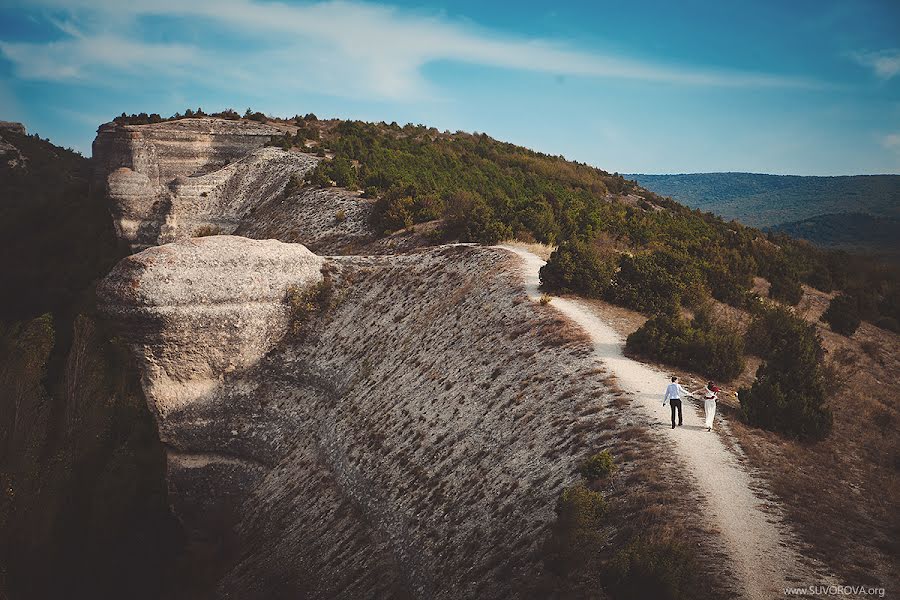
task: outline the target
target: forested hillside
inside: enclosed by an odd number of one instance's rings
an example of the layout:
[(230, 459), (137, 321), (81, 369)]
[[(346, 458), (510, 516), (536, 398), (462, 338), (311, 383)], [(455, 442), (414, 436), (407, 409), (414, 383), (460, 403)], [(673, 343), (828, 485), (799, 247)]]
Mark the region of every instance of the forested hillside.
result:
[[(625, 305), (651, 312), (669, 305), (697, 300), (697, 289), (707, 289), (714, 298), (736, 305), (745, 304), (755, 274), (772, 282), (771, 296), (794, 305), (799, 300), (801, 281), (827, 291), (840, 287), (865, 300), (867, 318), (892, 328), (898, 319), (897, 274), (893, 268), (847, 254), (824, 251), (785, 236), (779, 237), (684, 206), (647, 190), (617, 174), (495, 140), (484, 134), (450, 133), (422, 126), (319, 120), (310, 115), (293, 119), (297, 132), (272, 141), (285, 147), (304, 146), (330, 156), (306, 180), (315, 185), (336, 185), (366, 190), (367, 196), (376, 197), (376, 227), (385, 234), (424, 221), (442, 219), (437, 238), (490, 243), (509, 237), (560, 245), (558, 288), (590, 295), (606, 295)], [(600, 284), (616, 272), (612, 285)]]
[(876, 215), (898, 215), (900, 211), (900, 175), (868, 175), (827, 177), (805, 176), (790, 176), (744, 173), (700, 173), (696, 174), (650, 175), (640, 174), (628, 175), (643, 186), (659, 194), (671, 197), (690, 206), (713, 212), (727, 219), (736, 219), (751, 226), (764, 227), (825, 214), (852, 212)]

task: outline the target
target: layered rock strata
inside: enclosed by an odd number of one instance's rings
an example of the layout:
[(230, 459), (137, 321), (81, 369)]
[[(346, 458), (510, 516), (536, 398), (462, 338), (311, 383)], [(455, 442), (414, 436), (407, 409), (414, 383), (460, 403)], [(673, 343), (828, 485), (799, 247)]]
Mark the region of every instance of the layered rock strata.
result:
[(95, 168), (95, 183), (108, 197), (119, 236), (135, 250), (211, 231), (232, 232), (242, 217), (258, 205), (279, 195), (292, 175), (302, 175), (314, 167), (318, 159), (309, 155), (264, 146), (272, 137), (283, 133), (275, 127), (250, 121), (201, 118), (172, 121), (149, 125), (125, 125), (110, 123), (101, 126), (93, 145)]

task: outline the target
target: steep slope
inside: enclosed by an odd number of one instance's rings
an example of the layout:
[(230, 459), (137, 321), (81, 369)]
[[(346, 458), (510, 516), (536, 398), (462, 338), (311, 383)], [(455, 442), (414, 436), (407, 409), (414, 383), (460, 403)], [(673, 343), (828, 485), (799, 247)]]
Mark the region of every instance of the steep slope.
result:
[(92, 306), (93, 281), (103, 276), (121, 256), (104, 199), (89, 193), (90, 163), (83, 156), (26, 133), (21, 125), (0, 123), (0, 290), (0, 490), (0, 598), (158, 598), (168, 581), (180, 547), (178, 528), (165, 499), (165, 464), (155, 427), (126, 349), (115, 340)]
[[(541, 577), (539, 554), (559, 491), (573, 482), (576, 459), (595, 445), (615, 407), (587, 356), (590, 348), (548, 309), (527, 302), (511, 256), (498, 250), (469, 247), (443, 247), (405, 256), (376, 258), (316, 257), (300, 246), (215, 235), (154, 248), (121, 262), (102, 285), (101, 297), (135, 350), (168, 453), (170, 493), (178, 514), (191, 530), (216, 530), (225, 500), (239, 535), (237, 556), (218, 586), (223, 597), (248, 598), (300, 593), (315, 597), (508, 597), (524, 595)], [(305, 307), (299, 332), (285, 300), (290, 285), (319, 290), (326, 273), (329, 298)]]

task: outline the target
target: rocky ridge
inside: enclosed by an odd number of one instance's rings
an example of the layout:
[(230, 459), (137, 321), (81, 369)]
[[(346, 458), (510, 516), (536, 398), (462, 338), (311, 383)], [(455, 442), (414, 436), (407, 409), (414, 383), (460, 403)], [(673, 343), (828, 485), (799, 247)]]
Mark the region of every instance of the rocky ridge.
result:
[[(603, 384), (591, 378), (590, 346), (548, 309), (529, 302), (505, 250), (470, 247), (443, 247), (405, 256), (320, 258), (299, 245), (215, 235), (149, 249), (119, 263), (99, 291), (106, 311), (119, 322), (141, 365), (145, 392), (157, 415), (168, 457), (170, 493), (177, 513), (189, 527), (201, 532), (224, 525), (209, 518), (229, 504), (241, 552), (220, 581), (220, 596), (250, 598), (304, 592), (313, 597), (504, 597), (524, 595), (539, 577), (542, 568), (536, 557), (553, 517), (554, 498), (575, 478), (574, 458), (594, 445), (613, 406)], [(297, 317), (282, 301), (292, 285), (307, 291), (321, 287), (327, 281), (329, 299), (312, 307), (299, 332), (290, 325)]]

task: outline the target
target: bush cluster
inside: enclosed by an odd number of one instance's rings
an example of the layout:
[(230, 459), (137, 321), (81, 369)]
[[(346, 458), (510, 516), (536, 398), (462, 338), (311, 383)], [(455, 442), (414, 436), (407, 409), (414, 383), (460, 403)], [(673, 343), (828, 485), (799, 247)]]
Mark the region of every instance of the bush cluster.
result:
[(839, 294), (832, 299), (828, 307), (821, 317), (821, 320), (828, 323), (833, 331), (847, 336), (851, 336), (859, 326), (861, 322), (858, 300), (846, 294)]
[[(622, 272), (609, 299), (652, 314), (671, 302), (658, 296), (660, 287), (675, 282), (673, 297), (681, 296), (694, 285), (694, 279), (717, 299), (739, 307), (746, 301), (755, 274), (771, 280), (771, 298), (794, 305), (802, 298), (801, 281), (822, 287), (863, 285), (873, 297), (875, 309), (862, 317), (892, 328), (900, 316), (897, 268), (872, 265), (839, 252), (826, 252), (779, 234), (767, 234), (687, 207), (639, 188), (637, 183), (589, 166), (493, 140), (485, 134), (448, 133), (420, 125), (374, 124), (345, 120), (322, 130), (322, 141), (338, 155), (357, 162), (357, 185), (378, 200), (374, 216), (375, 227), (384, 234), (424, 221), (443, 218), (445, 238), (490, 243), (509, 236), (561, 246), (557, 276), (547, 273), (547, 289), (602, 295), (593, 275), (599, 272), (605, 281), (606, 265), (599, 268), (591, 251), (584, 252), (602, 236), (611, 237), (623, 247), (637, 248), (634, 259), (614, 266)], [(635, 206), (609, 201), (608, 194), (639, 194), (643, 199)], [(587, 259), (583, 267), (571, 263)], [(589, 281), (578, 281), (586, 273)]]
[(316, 284), (305, 288), (293, 284), (287, 288), (285, 299), (289, 313), (289, 325), (291, 333), (297, 337), (305, 332), (306, 326), (314, 316), (328, 310), (332, 306), (333, 296), (333, 291), (330, 277), (326, 276), (324, 280)]
[(701, 313), (690, 322), (676, 314), (661, 314), (653, 317), (637, 330), (627, 337), (626, 350), (642, 356), (699, 373), (716, 380), (726, 381), (738, 376), (744, 369), (744, 341), (740, 333), (727, 325), (718, 323)]
[(607, 478), (615, 472), (617, 468), (611, 454), (607, 449), (588, 457), (579, 467), (579, 472), (586, 480), (590, 481)]
[(607, 512), (607, 504), (603, 494), (580, 484), (563, 490), (556, 503), (556, 519), (544, 549), (546, 570), (558, 578), (558, 585), (579, 598), (585, 591), (598, 588), (602, 565), (598, 557), (603, 547), (606, 537), (603, 531), (604, 519)]
[(742, 388), (739, 393), (742, 414), (750, 424), (801, 439), (821, 439), (831, 431), (832, 413), (825, 403), (825, 381), (821, 361), (824, 354), (814, 326), (793, 314), (789, 309), (780, 306), (763, 304), (757, 307), (747, 335), (748, 347), (766, 359), (756, 372), (756, 379), (750, 388)]
[(333, 185), (346, 188), (356, 189), (358, 180), (356, 167), (347, 159), (340, 156), (330, 160), (323, 160), (319, 162), (317, 166), (306, 175), (306, 181), (313, 185), (320, 187), (327, 187)]
[(629, 599), (645, 599), (674, 600), (695, 598), (696, 589), (695, 572), (698, 566), (693, 551), (685, 544), (669, 537), (654, 538), (641, 536), (634, 539), (625, 547), (618, 551), (605, 570), (604, 575), (604, 585), (614, 598)]
[(602, 254), (596, 246), (576, 239), (562, 243), (551, 255), (548, 261), (540, 270), (540, 280), (543, 288), (560, 293), (575, 293), (590, 297), (603, 297), (610, 286), (615, 273), (618, 257), (614, 254)]

